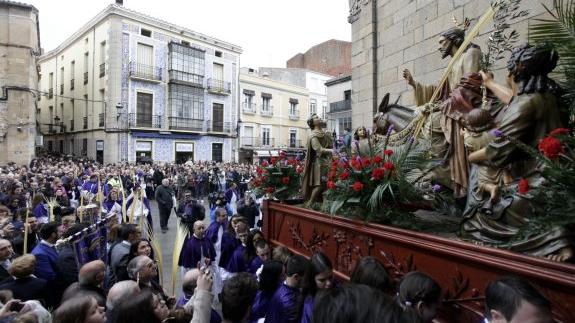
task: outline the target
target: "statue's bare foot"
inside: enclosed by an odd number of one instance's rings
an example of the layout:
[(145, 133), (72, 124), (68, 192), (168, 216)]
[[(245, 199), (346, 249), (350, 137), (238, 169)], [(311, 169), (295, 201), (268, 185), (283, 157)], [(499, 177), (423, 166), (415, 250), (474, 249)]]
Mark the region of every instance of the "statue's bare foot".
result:
[(572, 247), (565, 247), (561, 249), (558, 252), (547, 256), (546, 258), (552, 261), (561, 262), (569, 262), (573, 260), (574, 256), (574, 251)]

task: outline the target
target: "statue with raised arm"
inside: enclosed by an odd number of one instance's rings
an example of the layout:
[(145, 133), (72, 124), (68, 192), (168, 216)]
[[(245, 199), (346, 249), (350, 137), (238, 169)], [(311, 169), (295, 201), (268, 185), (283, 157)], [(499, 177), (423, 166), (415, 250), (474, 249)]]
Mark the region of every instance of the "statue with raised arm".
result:
[(326, 181), (325, 178), (331, 161), (331, 157), (333, 153), (333, 138), (331, 133), (324, 131), (325, 122), (317, 114), (313, 114), (307, 121), (307, 124), (312, 131), (308, 138), (306, 159), (304, 165), (304, 174), (302, 184), (302, 191), (306, 206), (310, 206), (315, 202), (319, 201)]
[[(493, 203), (492, 212), (483, 212), (484, 206), (490, 199), (470, 194), (464, 215), (463, 232), (466, 236), (489, 245), (497, 246), (536, 256), (545, 257), (558, 261), (567, 261), (573, 258), (573, 249), (574, 233), (562, 227), (555, 227), (546, 233), (515, 240), (516, 236), (535, 214), (533, 210), (538, 206), (532, 204), (529, 197), (516, 192), (515, 188), (520, 177), (527, 181), (531, 187), (542, 185), (545, 181), (539, 172), (540, 166), (537, 160), (526, 153), (513, 142), (517, 141), (535, 148), (538, 144), (551, 130), (561, 127), (563, 122), (558, 105), (559, 101), (556, 83), (547, 76), (557, 65), (558, 57), (557, 52), (549, 48), (525, 44), (514, 49), (507, 64), (509, 89), (494, 83), (490, 74), (482, 72), (485, 86), (500, 98), (501, 102), (510, 102), (495, 116), (495, 123), (499, 131), (505, 135), (492, 141), (485, 147), (470, 154), (469, 161), (474, 164), (482, 164), (501, 169), (510, 168), (514, 181), (508, 192), (503, 193), (498, 203)], [(471, 190), (478, 184), (476, 167), (472, 167), (470, 182)]]

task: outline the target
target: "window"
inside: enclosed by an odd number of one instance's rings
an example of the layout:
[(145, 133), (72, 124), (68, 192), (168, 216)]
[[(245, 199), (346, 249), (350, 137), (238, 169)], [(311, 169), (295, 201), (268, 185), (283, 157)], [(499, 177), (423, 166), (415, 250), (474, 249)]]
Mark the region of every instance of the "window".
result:
[(53, 133), (54, 132), (53, 127), (54, 111), (53, 106), (50, 106), (49, 109), (49, 118), (48, 122), (49, 126), (49, 133)]
[(202, 120), (204, 119), (204, 92), (202, 88), (176, 84), (170, 84), (169, 98), (172, 112), (172, 117), (187, 118)]
[(101, 77), (105, 76), (105, 66), (106, 46), (106, 42), (104, 41), (100, 43), (100, 56), (99, 63), (100, 61), (99, 70), (99, 76)]
[(49, 89), (53, 89), (53, 73), (49, 73)]
[(88, 83), (88, 79), (89, 61), (89, 53), (87, 52), (85, 52), (84, 57), (84, 84), (86, 84)]
[(317, 114), (317, 103), (315, 99), (310, 99), (310, 110), (309, 112), (310, 116), (314, 114)]
[(326, 118), (327, 107), (327, 103), (328, 102), (324, 101), (323, 100), (322, 105), (321, 118), (324, 119)]
[(223, 121), (224, 108), (223, 104), (213, 103), (212, 118), (213, 118), (212, 123), (212, 130), (215, 132), (224, 132)]
[(60, 95), (63, 95), (64, 83), (64, 68), (63, 66), (60, 70)]
[(137, 106), (136, 121), (136, 125), (142, 127), (152, 127), (153, 109), (153, 94), (140, 92), (137, 92)]
[(72, 61), (70, 67), (70, 89), (73, 90), (74, 88), (74, 81), (75, 75), (74, 77), (75, 71), (75, 61)]
[(87, 156), (88, 144), (88, 140), (89, 139), (85, 138), (83, 139), (82, 140), (82, 153), (81, 151), (82, 156)]
[(140, 33), (143, 36), (147, 37), (151, 37), (151, 31), (143, 28), (141, 28)]
[(290, 102), (289, 115), (291, 116), (295, 116), (299, 114), (297, 108), (298, 103), (294, 102)]
[(271, 110), (270, 99), (269, 97), (262, 97), (262, 110), (265, 111), (269, 111)]
[(222, 52), (221, 51), (217, 51), (216, 49), (215, 54), (215, 56), (218, 57), (222, 57)]
[(345, 91), (344, 92), (344, 100), (351, 100), (351, 90), (347, 90)]
[(223, 160), (223, 143), (212, 143), (212, 161), (218, 162), (222, 162)]
[(222, 81), (224, 80), (223, 69), (223, 65), (218, 63), (214, 63), (213, 66), (213, 79), (216, 80)]
[(262, 126), (262, 146), (270, 146), (271, 142), (271, 128), (266, 126)]
[(85, 102), (84, 110), (83, 125), (83, 129), (87, 129), (88, 121), (88, 95), (84, 95), (84, 104)]
[(140, 43), (138, 43), (137, 48), (137, 63), (142, 65), (149, 66), (154, 66), (153, 61), (154, 63), (153, 56), (153, 46), (148, 45)]
[(290, 129), (289, 136), (289, 147), (292, 148), (293, 148), (297, 147), (297, 130), (293, 129)]
[(339, 118), (338, 120), (339, 126), (338, 128), (341, 133), (345, 129), (351, 128), (351, 117), (346, 117), (342, 118)]
[(191, 83), (196, 85), (203, 86), (203, 79), (205, 72), (205, 52), (199, 49), (185, 46), (173, 42), (169, 44), (170, 57), (169, 66), (171, 80), (176, 80)]
[(252, 126), (244, 126), (242, 140), (243, 145), (246, 146), (253, 146), (254, 144), (254, 127)]

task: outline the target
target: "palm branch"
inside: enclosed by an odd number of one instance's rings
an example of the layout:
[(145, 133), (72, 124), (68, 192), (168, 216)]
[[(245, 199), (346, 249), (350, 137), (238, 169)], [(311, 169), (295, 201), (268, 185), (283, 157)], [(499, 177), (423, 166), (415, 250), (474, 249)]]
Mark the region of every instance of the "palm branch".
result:
[(531, 42), (543, 44), (547, 44), (554, 47), (559, 54), (559, 58), (558, 66), (563, 75), (562, 86), (567, 91), (563, 97), (569, 106), (572, 116), (575, 112), (575, 1), (571, 0), (566, 1), (562, 0), (554, 0), (551, 9), (543, 4), (542, 5), (551, 17), (548, 19), (536, 19), (529, 29), (529, 37)]

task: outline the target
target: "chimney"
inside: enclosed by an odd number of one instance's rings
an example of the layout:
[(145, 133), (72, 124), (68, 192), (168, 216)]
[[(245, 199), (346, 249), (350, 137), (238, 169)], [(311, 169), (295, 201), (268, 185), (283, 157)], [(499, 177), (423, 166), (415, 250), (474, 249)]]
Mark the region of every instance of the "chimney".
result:
[(117, 0), (115, 1), (117, 5), (122, 6), (123, 6), (123, 0)]

